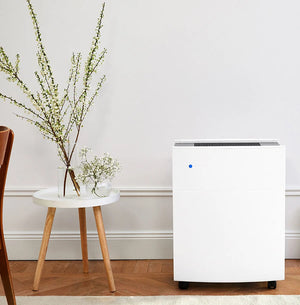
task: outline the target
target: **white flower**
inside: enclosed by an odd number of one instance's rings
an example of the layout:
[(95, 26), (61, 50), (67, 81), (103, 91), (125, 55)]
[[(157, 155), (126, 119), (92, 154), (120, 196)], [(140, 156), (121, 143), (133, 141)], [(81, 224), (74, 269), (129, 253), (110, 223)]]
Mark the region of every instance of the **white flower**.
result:
[(120, 165), (118, 160), (112, 158), (108, 153), (104, 153), (103, 157), (99, 157), (95, 155), (90, 159), (88, 158), (88, 154), (92, 149), (85, 147), (81, 149), (79, 154), (81, 161), (78, 171), (77, 179), (84, 184), (88, 183), (92, 183), (95, 187), (99, 184), (107, 180), (111, 181), (120, 170)]

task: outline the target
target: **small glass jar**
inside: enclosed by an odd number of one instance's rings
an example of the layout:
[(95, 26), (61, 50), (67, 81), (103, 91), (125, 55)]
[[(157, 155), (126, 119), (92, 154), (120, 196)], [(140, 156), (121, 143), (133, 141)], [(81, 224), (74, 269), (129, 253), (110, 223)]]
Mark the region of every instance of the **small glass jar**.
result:
[(112, 185), (110, 181), (107, 180), (100, 183), (90, 181), (87, 183), (86, 184), (86, 192), (92, 196), (103, 197), (108, 197), (112, 189)]

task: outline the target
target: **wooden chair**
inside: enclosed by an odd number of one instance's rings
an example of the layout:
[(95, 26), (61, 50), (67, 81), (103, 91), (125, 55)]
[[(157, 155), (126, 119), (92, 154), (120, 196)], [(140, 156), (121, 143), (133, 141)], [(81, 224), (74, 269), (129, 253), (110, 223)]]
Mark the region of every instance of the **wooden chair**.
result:
[(10, 157), (14, 136), (13, 131), (6, 127), (0, 125), (0, 272), (5, 293), (7, 299), (8, 305), (16, 305), (16, 302), (12, 282), (8, 260), (7, 255), (4, 237), (3, 228), (3, 201), (5, 185), (8, 168)]

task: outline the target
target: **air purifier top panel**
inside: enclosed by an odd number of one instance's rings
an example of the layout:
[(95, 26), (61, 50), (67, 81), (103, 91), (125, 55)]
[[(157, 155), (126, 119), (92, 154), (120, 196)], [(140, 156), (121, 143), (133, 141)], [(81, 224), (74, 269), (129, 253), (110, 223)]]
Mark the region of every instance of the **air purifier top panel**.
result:
[(176, 140), (174, 146), (177, 147), (208, 147), (229, 146), (237, 146), (241, 147), (242, 146), (246, 147), (259, 146), (279, 146), (279, 142), (276, 140), (248, 140), (250, 139), (240, 140), (233, 139), (223, 140), (225, 139), (220, 140), (216, 139), (217, 140)]

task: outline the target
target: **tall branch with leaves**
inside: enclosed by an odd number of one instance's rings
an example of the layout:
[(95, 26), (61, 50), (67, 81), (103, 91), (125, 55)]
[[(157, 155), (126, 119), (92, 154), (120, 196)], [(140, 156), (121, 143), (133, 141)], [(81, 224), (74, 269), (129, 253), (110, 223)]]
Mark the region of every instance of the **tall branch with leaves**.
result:
[[(17, 114), (18, 117), (26, 120), (37, 127), (45, 138), (51, 140), (57, 144), (59, 156), (66, 167), (65, 176), (65, 182), (69, 173), (78, 196), (80, 191), (74, 172), (71, 168), (71, 162), (78, 140), (80, 132), (84, 120), (100, 91), (105, 80), (105, 74), (100, 78), (92, 91), (91, 86), (93, 78), (102, 63), (107, 52), (105, 48), (99, 52), (99, 48), (104, 14), (105, 4), (103, 2), (89, 53), (86, 60), (84, 73), (80, 77), (81, 71), (82, 57), (81, 53), (73, 54), (71, 58), (71, 65), (67, 85), (60, 96), (59, 91), (59, 87), (55, 80), (50, 63), (43, 44), (39, 24), (31, 2), (31, 0), (26, 0), (29, 11), (33, 24), (37, 46), (37, 52), (36, 54), (39, 70), (34, 72), (35, 77), (39, 85), (39, 91), (33, 92), (21, 78), (19, 73), (20, 55), (17, 53), (15, 61), (11, 61), (4, 49), (0, 46), (0, 71), (6, 75), (8, 81), (15, 83), (23, 92), (27, 98), (25, 102), (21, 102), (11, 96), (4, 93), (0, 92), (0, 98), (11, 103), (20, 108), (25, 112), (25, 116)], [(78, 85), (82, 82), (81, 86)]]

